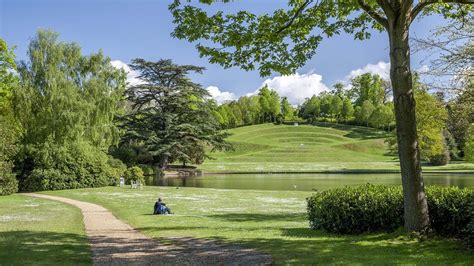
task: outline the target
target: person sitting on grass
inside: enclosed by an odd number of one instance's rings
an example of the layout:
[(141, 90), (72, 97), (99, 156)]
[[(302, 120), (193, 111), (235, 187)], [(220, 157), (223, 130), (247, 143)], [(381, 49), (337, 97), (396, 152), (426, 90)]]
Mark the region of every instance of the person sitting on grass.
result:
[(154, 215), (163, 214), (167, 214), (165, 213), (172, 214), (171, 209), (168, 207), (166, 205), (162, 200), (161, 198), (157, 198), (159, 199), (155, 202), (154, 209)]

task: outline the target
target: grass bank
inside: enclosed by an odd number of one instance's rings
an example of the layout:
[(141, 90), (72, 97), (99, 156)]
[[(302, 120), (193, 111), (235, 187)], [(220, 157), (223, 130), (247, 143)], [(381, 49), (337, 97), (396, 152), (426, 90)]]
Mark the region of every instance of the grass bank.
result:
[[(200, 167), (203, 171), (224, 173), (231, 172), (315, 172), (390, 172), (399, 171), (399, 164), (396, 156), (390, 155), (385, 140), (388, 134), (369, 128), (336, 124), (321, 123), (315, 126), (309, 125), (302, 125), (298, 126), (265, 124), (241, 127), (229, 130), (232, 135), (227, 139), (234, 145), (235, 151), (210, 153), (214, 160), (207, 160)], [(474, 171), (474, 164), (459, 162), (455, 162), (445, 166), (424, 166), (424, 171)]]
[(72, 206), (52, 201), (28, 197), (16, 194), (18, 195), (4, 196), (0, 197), (0, 265), (67, 265), (88, 264), (92, 263), (90, 248), (85, 233), (80, 210)]
[[(99, 204), (109, 209), (119, 218), (151, 237), (191, 236), (201, 238), (209, 238), (249, 246), (272, 255), (277, 264), (436, 264), (472, 264), (474, 254), (469, 252), (457, 241), (444, 239), (431, 239), (423, 241), (411, 238), (399, 233), (387, 234), (383, 233), (354, 236), (346, 235), (332, 235), (309, 229), (306, 217), (306, 204), (305, 199), (312, 192), (276, 191), (237, 190), (160, 187), (146, 187), (142, 190), (112, 187), (104, 188), (46, 192), (48, 194), (67, 197)], [(165, 216), (151, 216), (153, 204), (157, 197), (163, 197), (176, 214)]]

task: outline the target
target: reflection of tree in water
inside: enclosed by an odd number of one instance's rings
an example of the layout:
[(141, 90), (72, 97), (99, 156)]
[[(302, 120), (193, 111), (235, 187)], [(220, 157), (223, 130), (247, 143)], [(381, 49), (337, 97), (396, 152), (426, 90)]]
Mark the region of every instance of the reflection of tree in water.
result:
[(427, 177), (425, 182), (429, 185), (455, 186), (462, 188), (466, 187), (470, 187), (474, 186), (474, 174), (465, 174), (460, 173), (456, 174), (429, 174)]

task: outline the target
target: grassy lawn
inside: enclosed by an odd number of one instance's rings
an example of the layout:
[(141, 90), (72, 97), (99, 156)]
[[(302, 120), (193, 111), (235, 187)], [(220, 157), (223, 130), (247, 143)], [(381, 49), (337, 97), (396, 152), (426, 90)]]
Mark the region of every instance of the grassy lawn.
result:
[(90, 248), (85, 233), (80, 210), (74, 207), (61, 203), (19, 195), (0, 196), (0, 265), (32, 265), (67, 265), (88, 264), (92, 264)]
[[(227, 139), (234, 145), (235, 151), (211, 153), (211, 157), (216, 160), (207, 160), (200, 168), (207, 172), (303, 172), (326, 171), (399, 171), (399, 165), (395, 156), (389, 155), (385, 139), (388, 134), (372, 129), (363, 127), (321, 123), (317, 126), (305, 125), (298, 126), (265, 124), (242, 127), (229, 130), (232, 135)], [(459, 171), (474, 170), (474, 164), (456, 162), (445, 166), (439, 167), (425, 166), (424, 171), (443, 171), (448, 170)]]
[[(148, 235), (156, 238), (176, 236), (188, 236), (217, 239), (227, 242), (238, 243), (254, 248), (272, 255), (277, 264), (415, 264), (459, 264), (472, 265), (474, 254), (468, 251), (457, 241), (441, 239), (417, 240), (400, 233), (387, 234), (383, 233), (355, 236), (346, 235), (342, 236), (328, 234), (308, 229), (305, 210), (306, 206), (305, 199), (312, 192), (237, 190), (208, 189), (198, 188), (147, 187), (142, 190), (134, 190), (127, 188), (107, 187), (103, 188), (45, 192), (49, 194), (67, 197), (99, 204), (109, 209), (119, 218)], [(165, 216), (151, 216), (153, 204), (158, 196), (163, 197), (176, 214)]]

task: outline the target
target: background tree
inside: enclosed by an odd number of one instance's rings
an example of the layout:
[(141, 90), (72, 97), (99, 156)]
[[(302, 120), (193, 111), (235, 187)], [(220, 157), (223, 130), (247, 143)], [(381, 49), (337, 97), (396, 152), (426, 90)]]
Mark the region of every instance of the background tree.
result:
[[(330, 37), (343, 32), (354, 34), (355, 38), (361, 40), (370, 38), (369, 27), (388, 33), (391, 69), (390, 73), (393, 90), (397, 129), (400, 164), (404, 197), (405, 227), (411, 231), (423, 231), (429, 227), (429, 217), (427, 203), (424, 191), (416, 129), (415, 102), (413, 92), (409, 40), (410, 26), (417, 17), (435, 12), (452, 19), (463, 18), (471, 9), (472, 0), (382, 0), (378, 1), (356, 0), (344, 1), (340, 0), (326, 1), (300, 0), (288, 2), (288, 9), (279, 9), (270, 14), (256, 15), (246, 11), (241, 11), (235, 14), (226, 14), (220, 12), (210, 15), (201, 9), (191, 5), (182, 6), (180, 0), (176, 0), (170, 6), (176, 25), (173, 36), (191, 41), (206, 39), (212, 42), (197, 43), (197, 48), (201, 56), (210, 57), (210, 62), (220, 64), (225, 67), (239, 66), (246, 70), (253, 70), (258, 67), (260, 74), (265, 76), (274, 71), (284, 74), (291, 74), (313, 56), (317, 47), (324, 37)], [(214, 0), (201, 0), (201, 2), (209, 4)]]
[(418, 103), (416, 106), (418, 134), (422, 159), (428, 160), (433, 157), (441, 155), (445, 150), (446, 146), (443, 134), (447, 117), (447, 112), (442, 102), (441, 102), (435, 97), (431, 95), (424, 88), (418, 88), (415, 93), (415, 98)]
[(364, 124), (367, 128), (369, 125), (370, 119), (372, 115), (376, 108), (374, 106), (371, 101), (367, 100), (363, 102), (362, 106), (358, 107), (356, 107), (355, 116), (356, 116), (356, 120)]
[(283, 119), (286, 120), (293, 120), (295, 117), (295, 109), (293, 108), (289, 102), (287, 97), (282, 97), (281, 104), (281, 114), (283, 115)]
[(113, 67), (110, 63), (110, 59), (105, 57), (101, 52), (87, 56), (81, 55), (81, 49), (79, 45), (74, 43), (63, 43), (58, 40), (58, 34), (53, 32), (40, 30), (30, 44), (28, 52), (29, 61), (22, 61), (18, 68), (21, 80), (21, 86), (15, 92), (15, 112), (24, 130), (23, 139), (24, 144), (42, 143), (51, 140), (59, 144), (80, 139), (88, 141), (95, 146), (104, 150), (113, 143), (118, 141), (118, 130), (113, 122), (115, 115), (119, 113), (121, 108), (119, 103), (123, 98), (125, 83), (125, 73)]
[(18, 188), (18, 183), (12, 171), (12, 160), (17, 151), (17, 147), (16, 143), (20, 133), (13, 115), (12, 104), (12, 99), (14, 86), (17, 86), (17, 77), (12, 73), (16, 68), (15, 61), (15, 56), (12, 48), (9, 48), (4, 40), (0, 38), (0, 144), (0, 195), (7, 195), (17, 192)]
[[(140, 59), (134, 59), (130, 67), (141, 74), (137, 77), (143, 82), (128, 88), (126, 92), (127, 98), (132, 104), (133, 109), (123, 117), (126, 133), (121, 142), (125, 144), (132, 143), (139, 144), (150, 159), (149, 163), (165, 169), (169, 163), (179, 161), (183, 163), (201, 163), (206, 156), (206, 150), (213, 151), (228, 148), (228, 144), (223, 139), (228, 135), (219, 131), (219, 125), (212, 115), (212, 111), (208, 102), (209, 94), (200, 85), (191, 81), (187, 76), (192, 72), (201, 73), (205, 68), (189, 65), (177, 65), (168, 60), (162, 60), (155, 62), (151, 62)], [(235, 113), (231, 105), (230, 110), (226, 110), (227, 114)]]
[(310, 98), (307, 98), (300, 108), (300, 116), (305, 119), (307, 119), (311, 122), (313, 122), (316, 118), (320, 116), (321, 105), (319, 97), (318, 97), (314, 95)]
[(100, 52), (86, 56), (82, 55), (80, 45), (73, 43), (63, 43), (58, 40), (58, 33), (40, 30), (30, 43), (28, 51), (28, 60), (20, 63), (18, 67), (19, 85), (15, 86), (13, 102), (16, 117), (22, 129), (20, 154), (16, 158), (15, 165), (22, 190), (48, 190), (108, 185), (112, 178), (106, 152), (110, 145), (117, 142), (119, 133), (114, 121), (116, 115), (121, 112), (126, 76), (124, 72), (116, 69), (110, 64), (110, 60)]
[(429, 86), (448, 93), (457, 92), (462, 92), (474, 77), (474, 70), (472, 67), (474, 64), (474, 15), (471, 11), (461, 23), (451, 22), (444, 26), (436, 28), (428, 38), (414, 38), (415, 47), (415, 51), (429, 51), (431, 55), (423, 61), (428, 61), (429, 67), (420, 74), (429, 77)]
[(343, 101), (343, 103), (341, 113), (341, 118), (346, 122), (352, 117), (354, 113), (354, 109), (351, 101), (349, 98), (345, 98)]
[(352, 79), (351, 83), (352, 83), (351, 95), (355, 98), (355, 106), (361, 106), (366, 101), (370, 101), (374, 106), (378, 106), (384, 103), (385, 95), (383, 84), (384, 86), (383, 80), (380, 76), (375, 74), (366, 73), (356, 77)]
[(388, 105), (380, 105), (374, 110), (369, 119), (371, 124), (375, 126), (377, 128), (387, 128), (389, 131), (390, 123), (394, 122), (394, 117), (392, 109), (392, 107)]
[(470, 124), (472, 125), (469, 127), (468, 135), (467, 133), (465, 152), (465, 157), (466, 161), (470, 162), (474, 162), (474, 124)]

